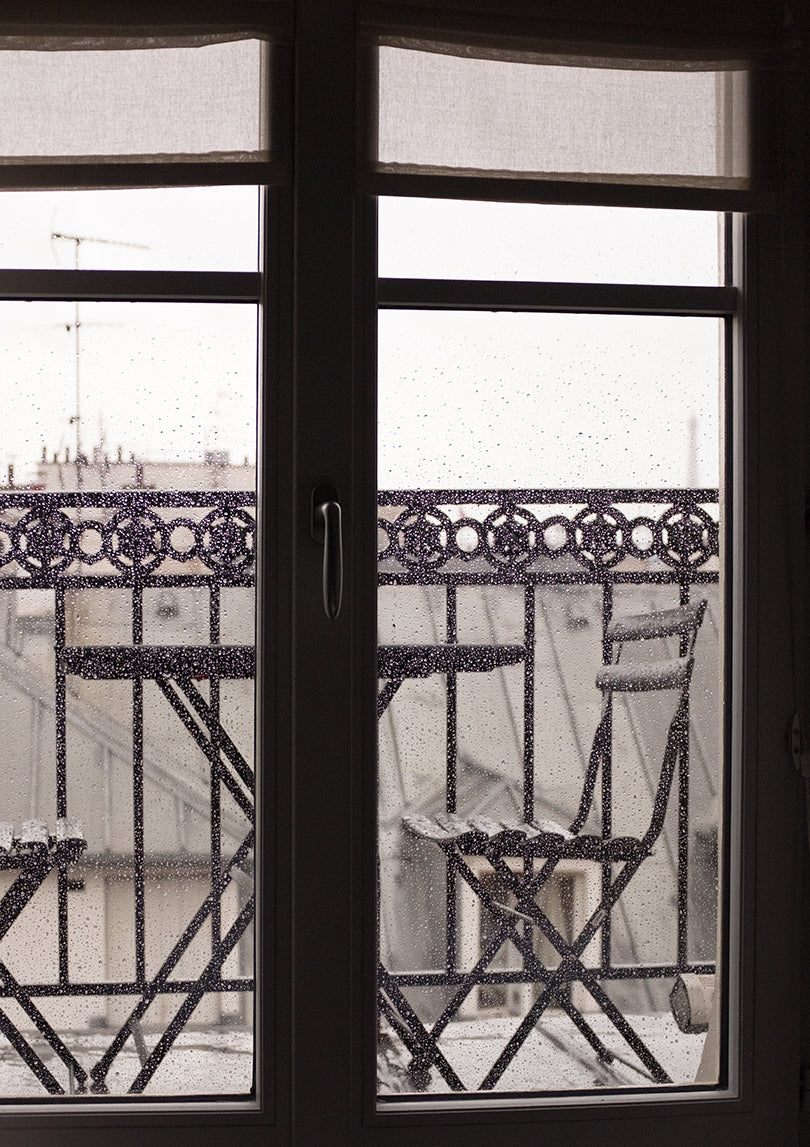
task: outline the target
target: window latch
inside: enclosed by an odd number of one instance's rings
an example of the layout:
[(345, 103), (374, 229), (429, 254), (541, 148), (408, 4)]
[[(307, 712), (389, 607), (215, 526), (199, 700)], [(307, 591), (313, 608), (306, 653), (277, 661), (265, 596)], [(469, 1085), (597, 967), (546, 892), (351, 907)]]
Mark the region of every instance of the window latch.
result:
[(323, 604), (326, 615), (330, 620), (337, 618), (341, 608), (343, 584), (342, 517), (337, 488), (332, 484), (322, 483), (313, 488), (312, 499), (311, 532), (314, 540), (324, 547), (322, 586)]

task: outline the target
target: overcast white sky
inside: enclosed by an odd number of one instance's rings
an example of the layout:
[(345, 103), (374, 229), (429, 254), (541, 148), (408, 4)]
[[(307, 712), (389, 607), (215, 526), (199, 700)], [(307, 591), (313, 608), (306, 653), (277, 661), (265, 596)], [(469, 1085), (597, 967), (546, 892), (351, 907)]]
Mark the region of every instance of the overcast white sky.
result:
[[(125, 459), (133, 452), (140, 458), (198, 460), (206, 449), (228, 449), (234, 461), (255, 460), (256, 310), (251, 305), (113, 304), (80, 305), (80, 377), (81, 441), (85, 454), (102, 441), (112, 458), (120, 445)], [(50, 238), (55, 233), (85, 237), (79, 246), (80, 268), (256, 270), (258, 255), (258, 190), (238, 187), (135, 191), (10, 193), (0, 197), (0, 266), (74, 267), (75, 242)], [(43, 452), (75, 455), (76, 362), (73, 305), (58, 303), (0, 303), (0, 381), (5, 399), (1, 460), (14, 463), (20, 481)]]
[[(380, 423), (379, 482), (382, 487), (628, 485), (714, 484), (718, 483), (719, 321), (601, 316), (384, 312), (380, 321)], [(80, 343), (81, 437), (86, 454), (101, 440), (112, 457), (120, 445), (126, 457), (200, 459), (205, 449), (227, 449), (236, 463), (255, 456), (255, 310), (252, 306), (81, 304)], [(382, 275), (700, 284), (718, 283), (717, 219), (711, 214), (386, 199), (380, 209), (380, 271)], [(250, 270), (257, 266), (258, 194), (253, 188), (11, 194), (0, 197), (0, 266), (73, 267), (76, 243), (50, 238), (54, 232), (83, 236), (78, 255), (82, 268)], [(43, 452), (75, 451), (75, 351), (72, 304), (0, 304), (0, 380), (5, 398), (0, 464), (12, 462), (21, 480)]]
[[(383, 488), (717, 485), (719, 477), (720, 323), (717, 319), (386, 311), (380, 317), (380, 418), (379, 485)], [(384, 276), (711, 285), (721, 281), (717, 215), (709, 213), (387, 199), (380, 204), (380, 273)]]

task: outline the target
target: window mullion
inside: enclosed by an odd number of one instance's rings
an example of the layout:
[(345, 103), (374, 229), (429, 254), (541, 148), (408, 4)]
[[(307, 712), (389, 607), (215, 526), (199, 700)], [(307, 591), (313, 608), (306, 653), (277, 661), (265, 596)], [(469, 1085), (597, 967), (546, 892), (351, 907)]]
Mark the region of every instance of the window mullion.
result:
[(381, 278), (378, 285), (378, 301), (381, 309), (409, 308), (462, 310), (578, 313), (727, 316), (736, 313), (739, 292), (734, 287), (646, 285), (624, 284), (448, 280)]
[(262, 280), (260, 272), (209, 272), (44, 269), (0, 269), (0, 300), (7, 301), (79, 301), (142, 302), (259, 303)]

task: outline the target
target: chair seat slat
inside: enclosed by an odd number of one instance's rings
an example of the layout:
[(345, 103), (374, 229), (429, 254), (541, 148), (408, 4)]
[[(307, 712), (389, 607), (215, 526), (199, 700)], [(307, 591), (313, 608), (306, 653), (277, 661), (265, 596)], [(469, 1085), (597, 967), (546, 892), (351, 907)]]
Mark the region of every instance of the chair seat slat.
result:
[(675, 608), (637, 615), (630, 615), (612, 620), (606, 631), (606, 636), (610, 642), (650, 639), (678, 635), (686, 635), (693, 632), (700, 626), (706, 606), (706, 599)]
[(596, 684), (602, 691), (629, 692), (642, 692), (658, 690), (682, 690), (688, 684), (693, 664), (693, 658), (676, 658), (670, 660), (651, 662), (644, 664), (617, 664), (606, 666), (597, 673)]

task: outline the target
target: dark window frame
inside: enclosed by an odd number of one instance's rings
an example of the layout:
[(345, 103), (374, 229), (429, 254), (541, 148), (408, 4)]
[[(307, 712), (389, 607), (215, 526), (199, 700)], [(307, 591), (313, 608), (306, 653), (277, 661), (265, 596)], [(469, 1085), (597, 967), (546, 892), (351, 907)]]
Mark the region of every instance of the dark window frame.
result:
[[(231, 1128), (245, 1143), (409, 1145), (440, 1137), (442, 1143), (536, 1143), (538, 1133), (559, 1144), (691, 1143), (697, 1135), (707, 1142), (798, 1142), (799, 1042), (800, 789), (782, 745), (794, 687), (787, 649), (802, 636), (773, 586), (788, 582), (791, 541), (802, 526), (803, 492), (784, 488), (782, 462), (801, 467), (802, 343), (797, 333), (805, 260), (801, 221), (785, 208), (744, 221), (738, 246), (747, 342), (736, 351), (745, 371), (730, 433), (740, 445), (735, 563), (737, 624), (744, 634), (745, 660), (730, 666), (743, 698), (741, 879), (742, 1051), (741, 1096), (735, 1100), (632, 1102), (607, 1110), (591, 1104), (545, 1110), (494, 1104), (489, 1110), (429, 1112), (398, 1117), (374, 1110), (375, 835), (374, 722), (376, 572), (373, 565), (377, 489), (368, 464), (374, 441), (375, 193), (438, 194), (437, 185), (358, 175), (357, 97), (367, 65), (356, 49), (355, 10), (351, 0), (298, 0), (293, 102), (281, 114), (292, 130), (293, 182), (268, 191), (264, 244), (269, 275), (264, 294), (261, 499), (265, 509), (261, 534), (259, 737), (266, 778), (259, 813), (266, 835), (261, 885), (267, 910), (260, 917), (264, 994), (259, 1018), (261, 1091), (254, 1111), (195, 1105), (90, 1103), (79, 1111), (16, 1104), (0, 1109), (0, 1130), (9, 1144), (121, 1143), (218, 1144)], [(319, 616), (320, 554), (308, 535), (311, 486), (325, 477), (336, 481), (344, 495), (346, 576), (344, 615), (333, 624)], [(539, 185), (465, 180), (441, 185), (450, 197), (556, 199), (635, 205), (688, 206), (681, 192)], [(195, 11), (182, 0), (174, 6), (138, 3), (129, 17), (145, 23), (212, 21), (220, 6), (213, 0)], [(42, 0), (25, 27), (66, 22), (63, 8), (54, 0)], [(114, 176), (99, 169), (73, 173), (87, 185), (131, 181), (133, 170)], [(785, 289), (779, 255), (793, 248), (792, 296)], [(0, 170), (0, 187), (24, 186), (24, 173)], [(245, 1), (230, 19), (256, 20), (260, 6)], [(64, 183), (65, 173), (48, 167), (37, 175), (42, 184)], [(212, 178), (199, 169), (174, 173), (178, 183)], [(90, 3), (88, 21), (103, 25), (106, 5)], [(143, 180), (165, 181), (165, 174), (142, 172)], [(257, 176), (242, 169), (235, 181)]]

